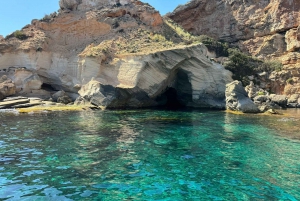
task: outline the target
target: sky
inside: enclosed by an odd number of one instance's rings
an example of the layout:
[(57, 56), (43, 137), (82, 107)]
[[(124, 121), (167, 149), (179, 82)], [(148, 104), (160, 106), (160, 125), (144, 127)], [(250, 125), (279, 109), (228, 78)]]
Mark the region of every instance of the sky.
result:
[[(0, 35), (5, 36), (15, 31), (15, 30), (19, 30), (26, 25), (31, 23), (31, 19), (41, 19), (47, 14), (53, 13), (59, 9), (59, 0), (12, 0), (6, 1), (2, 0), (0, 8)], [(141, 1), (146, 2), (154, 7), (163, 15), (174, 10), (178, 5), (187, 3), (189, 0), (143, 0)]]

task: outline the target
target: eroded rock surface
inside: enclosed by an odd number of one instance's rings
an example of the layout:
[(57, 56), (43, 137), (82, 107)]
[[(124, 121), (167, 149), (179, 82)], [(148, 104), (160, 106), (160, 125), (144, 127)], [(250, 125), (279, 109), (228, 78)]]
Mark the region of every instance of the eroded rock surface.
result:
[(10, 96), (16, 94), (16, 86), (14, 82), (5, 75), (3, 75), (0, 79), (0, 100), (4, 99), (5, 97)]
[[(196, 107), (204, 107), (225, 108), (225, 84), (231, 81), (231, 73), (218, 64), (208, 59), (209, 54), (206, 47), (200, 44), (186, 45), (194, 42), (180, 37), (170, 22), (166, 22), (154, 8), (139, 1), (122, 0), (118, 1), (82, 0), (60, 0), (60, 12), (47, 15), (41, 20), (33, 20), (31, 24), (26, 26), (18, 33), (18, 37), (13, 33), (0, 42), (0, 73), (15, 81), (18, 94), (49, 99), (55, 92), (63, 90), (72, 101), (80, 95), (77, 102), (90, 102), (96, 105), (110, 108), (131, 107), (144, 107), (171, 104), (173, 98), (180, 105)], [(62, 103), (71, 101), (63, 95), (61, 99)]]
[[(270, 77), (267, 83), (271, 85), (270, 90), (274, 93), (289, 95), (300, 92), (300, 76), (299, 72), (300, 64), (300, 0), (250, 0), (246, 1), (242, 0), (192, 0), (185, 5), (179, 6), (168, 16), (187, 30), (197, 35), (207, 35), (219, 40), (227, 41), (233, 45), (237, 46), (243, 51), (264, 60), (276, 60), (280, 62), (284, 65), (284, 70), (290, 73), (288, 78), (282, 77), (279, 73), (274, 77)], [(287, 79), (294, 79), (293, 83), (286, 84)]]
[[(193, 107), (202, 107), (225, 108), (225, 85), (232, 80), (230, 72), (225, 70), (221, 65), (212, 63), (205, 55), (207, 48), (202, 45), (194, 45), (180, 49), (176, 49), (163, 51), (147, 55), (133, 56), (128, 56), (114, 59), (114, 65), (103, 67), (102, 74), (94, 72), (91, 76), (91, 81), (81, 88), (79, 95), (87, 101), (99, 106), (115, 108), (124, 107), (146, 107), (164, 105), (171, 99), (178, 101), (181, 105)], [(170, 89), (173, 89), (173, 93), (168, 94)], [(90, 58), (86, 58), (85, 62), (89, 62)], [(100, 76), (92, 78), (96, 73)], [(107, 74), (110, 76), (108, 80)]]
[[(172, 19), (183, 26), (187, 30), (199, 35), (204, 34), (220, 39), (231, 42), (237, 42), (241, 40), (245, 41), (244, 44), (248, 43), (248, 49), (252, 48), (256, 48), (261, 50), (265, 48), (265, 54), (275, 53), (277, 51), (283, 51), (292, 50), (298, 47), (300, 18), (300, 2), (297, 0), (263, 0), (259, 1), (253, 0), (248, 1), (240, 0), (193, 0), (188, 3), (175, 9), (175, 11), (169, 15)], [(270, 49), (273, 46), (270, 44), (268, 49), (262, 40), (266, 39), (265, 44), (268, 41), (274, 45), (274, 50)], [(254, 38), (258, 40), (259, 44), (255, 44)], [(276, 45), (282, 48), (277, 49)], [(269, 37), (268, 39), (260, 37)]]

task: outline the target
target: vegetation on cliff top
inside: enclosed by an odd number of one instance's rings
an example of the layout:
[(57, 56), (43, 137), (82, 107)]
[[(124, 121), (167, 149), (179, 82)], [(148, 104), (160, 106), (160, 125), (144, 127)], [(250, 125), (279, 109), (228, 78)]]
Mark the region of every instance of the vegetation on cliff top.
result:
[(242, 82), (244, 86), (249, 85), (250, 81), (248, 77), (249, 76), (255, 75), (262, 72), (267, 72), (269, 73), (273, 71), (279, 71), (281, 70), (283, 66), (280, 62), (276, 61), (263, 61), (251, 56), (247, 55), (239, 50), (237, 49), (230, 48), (228, 49), (228, 53), (229, 57), (228, 60), (225, 64), (225, 68), (229, 70), (233, 73), (233, 78)]
[(140, 28), (127, 32), (125, 30), (121, 30), (122, 32), (122, 36), (118, 36), (114, 39), (102, 41), (100, 44), (96, 45), (93, 44), (85, 48), (85, 50), (79, 55), (84, 56), (89, 56), (94, 57), (111, 53), (118, 55), (129, 54), (136, 54), (140, 53), (147, 54), (155, 51), (159, 51), (173, 48), (177, 46), (195, 44), (201, 42), (198, 37), (194, 36), (187, 32), (182, 28), (171, 20), (166, 18), (164, 21), (164, 25), (162, 29), (157, 31), (145, 28)]

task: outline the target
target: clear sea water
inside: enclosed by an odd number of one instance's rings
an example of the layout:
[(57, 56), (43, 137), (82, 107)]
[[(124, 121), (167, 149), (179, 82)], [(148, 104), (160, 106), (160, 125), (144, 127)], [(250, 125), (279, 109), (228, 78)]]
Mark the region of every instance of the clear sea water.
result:
[(300, 119), (289, 116), (238, 115), (217, 111), (203, 111), (128, 110), (123, 111), (60, 112), (35, 114), (22, 114), (0, 113), (0, 200), (17, 201), (66, 201), (70, 200), (97, 201), (148, 201), (219, 200), (247, 200), (251, 201), (262, 200), (289, 200), (293, 201), (300, 200)]

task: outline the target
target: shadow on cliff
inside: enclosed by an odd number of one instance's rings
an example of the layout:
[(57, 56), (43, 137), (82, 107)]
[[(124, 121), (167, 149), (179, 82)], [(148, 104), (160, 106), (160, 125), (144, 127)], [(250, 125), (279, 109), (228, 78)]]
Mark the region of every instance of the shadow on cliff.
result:
[(170, 110), (177, 109), (181, 109), (187, 107), (190, 102), (192, 102), (192, 86), (189, 80), (187, 73), (183, 70), (179, 69), (176, 75), (173, 85), (165, 89), (165, 91), (155, 100), (159, 103), (159, 107), (165, 109), (172, 109)]

